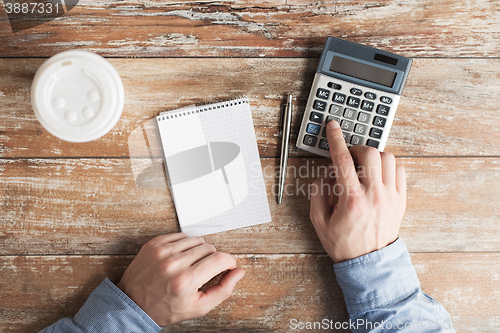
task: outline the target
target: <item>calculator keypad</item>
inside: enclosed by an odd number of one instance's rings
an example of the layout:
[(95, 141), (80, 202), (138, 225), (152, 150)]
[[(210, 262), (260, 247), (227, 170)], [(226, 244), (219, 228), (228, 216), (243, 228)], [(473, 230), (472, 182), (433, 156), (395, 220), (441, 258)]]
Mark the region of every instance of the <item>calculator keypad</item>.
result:
[(343, 113), (343, 107), (342, 107), (338, 105), (333, 104), (330, 106), (330, 110), (329, 113), (333, 115), (341, 117)]
[(306, 135), (305, 134), (303, 143), (306, 145), (313, 147), (315, 146), (317, 141), (317, 137), (316, 136)]
[(323, 151), (329, 151), (329, 146), (326, 137), (326, 124), (331, 121), (337, 121), (340, 125), (345, 141), (348, 146), (365, 144), (372, 147), (379, 148), (383, 139), (382, 149), (386, 139), (383, 132), (388, 130), (388, 121), (392, 122), (391, 112), (396, 109), (399, 96), (388, 97), (381, 91), (354, 85), (349, 83), (325, 82), (323, 78), (323, 84), (316, 86), (315, 90), (311, 91), (312, 104), (306, 112), (307, 118), (305, 134), (302, 141), (304, 145)]
[(313, 122), (321, 124), (323, 122), (324, 116), (323, 114), (316, 112), (311, 112), (310, 119)]
[(341, 104), (345, 104), (346, 99), (346, 95), (338, 93), (335, 93), (333, 97), (333, 102), (336, 103)]
[(329, 144), (327, 140), (328, 139), (321, 139), (319, 144), (319, 148), (325, 150), (329, 151)]
[(357, 111), (352, 109), (346, 108), (344, 112), (344, 118), (352, 120), (354, 120), (356, 119)]
[(347, 103), (347, 104), (349, 107), (358, 108), (360, 105), (361, 100), (358, 98), (353, 97), (349, 97)]
[(382, 135), (382, 130), (374, 127), (370, 131), (369, 136), (376, 139), (380, 139)]
[(387, 116), (390, 110), (390, 107), (389, 107), (385, 105), (379, 105), (377, 108), (377, 109), (376, 113), (384, 116)]
[(373, 125), (380, 127), (384, 127), (386, 122), (386, 119), (382, 117), (377, 116), (374, 118)]
[(354, 123), (351, 121), (346, 120), (342, 120), (340, 124), (340, 125), (342, 129), (343, 130), (348, 132), (352, 131), (354, 127)]
[(364, 97), (370, 100), (375, 100), (377, 96), (377, 95), (371, 92), (365, 92)]
[(318, 135), (321, 127), (318, 125), (310, 123), (307, 127), (307, 133), (314, 134), (314, 135)]
[(341, 88), (343, 87), (339, 84), (337, 84), (332, 82), (328, 82), (327, 86), (330, 88), (337, 90), (343, 89)]
[(319, 88), (318, 89), (316, 95), (319, 98), (326, 99), (326, 100), (328, 99), (330, 95), (330, 91), (325, 89)]
[(361, 106), (361, 109), (365, 111), (369, 111), (369, 112), (373, 111), (374, 105), (374, 103), (370, 101), (364, 100)]
[(368, 124), (371, 118), (371, 115), (363, 112), (360, 112), (358, 115), (358, 116), (357, 120), (362, 123)]
[(325, 111), (327, 104), (326, 102), (318, 100), (315, 100), (314, 102), (313, 109), (320, 111)]

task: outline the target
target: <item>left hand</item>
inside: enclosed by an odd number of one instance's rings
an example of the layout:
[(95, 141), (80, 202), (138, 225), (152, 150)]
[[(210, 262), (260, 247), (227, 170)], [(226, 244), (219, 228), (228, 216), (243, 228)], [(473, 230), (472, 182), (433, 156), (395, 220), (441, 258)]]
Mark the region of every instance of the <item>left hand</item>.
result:
[[(126, 270), (121, 280), (117, 286), (151, 317), (158, 325), (163, 326), (203, 316), (230, 296), (236, 284), (244, 275), (244, 270), (236, 267), (236, 262), (232, 256), (225, 253), (217, 252), (214, 246), (205, 243), (201, 237), (189, 237), (183, 233), (176, 233), (156, 237), (144, 245)], [(226, 270), (217, 284), (210, 287), (204, 292), (199, 290), (205, 283)]]

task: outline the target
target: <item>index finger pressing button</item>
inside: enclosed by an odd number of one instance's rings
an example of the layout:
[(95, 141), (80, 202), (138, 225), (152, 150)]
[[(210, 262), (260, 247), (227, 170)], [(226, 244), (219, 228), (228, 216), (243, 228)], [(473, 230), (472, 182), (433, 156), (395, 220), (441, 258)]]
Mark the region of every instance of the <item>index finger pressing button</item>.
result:
[[(337, 183), (347, 187), (355, 186), (359, 184), (359, 180), (357, 176), (353, 160), (344, 140), (344, 136), (337, 122), (332, 121), (327, 124), (327, 136), (333, 165), (337, 170)], [(349, 193), (347, 190), (345, 193)]]

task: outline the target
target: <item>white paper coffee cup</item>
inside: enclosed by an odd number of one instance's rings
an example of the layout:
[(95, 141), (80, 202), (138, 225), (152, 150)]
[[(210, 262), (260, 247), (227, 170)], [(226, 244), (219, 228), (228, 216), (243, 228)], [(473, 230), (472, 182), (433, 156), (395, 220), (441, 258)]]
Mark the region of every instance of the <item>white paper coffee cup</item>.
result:
[(105, 59), (97, 54), (85, 51), (74, 50), (60, 53), (47, 60), (38, 70), (33, 81), (31, 92), (31, 101), (36, 117), (45, 129), (58, 138), (72, 142), (85, 142), (97, 139), (109, 132), (117, 123), (122, 113), (124, 104), (124, 91), (123, 84), (119, 75), (113, 66)]

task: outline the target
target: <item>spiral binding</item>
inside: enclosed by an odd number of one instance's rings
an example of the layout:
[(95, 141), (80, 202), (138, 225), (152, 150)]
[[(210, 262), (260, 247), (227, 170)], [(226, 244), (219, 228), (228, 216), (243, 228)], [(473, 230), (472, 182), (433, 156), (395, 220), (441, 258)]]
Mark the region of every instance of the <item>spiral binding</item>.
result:
[(235, 98), (218, 102), (213, 102), (205, 104), (198, 105), (190, 107), (190, 106), (170, 111), (162, 111), (157, 117), (157, 121), (162, 121), (191, 115), (192, 114), (201, 113), (223, 108), (246, 103), (249, 103), (248, 98), (244, 96), (240, 96)]

